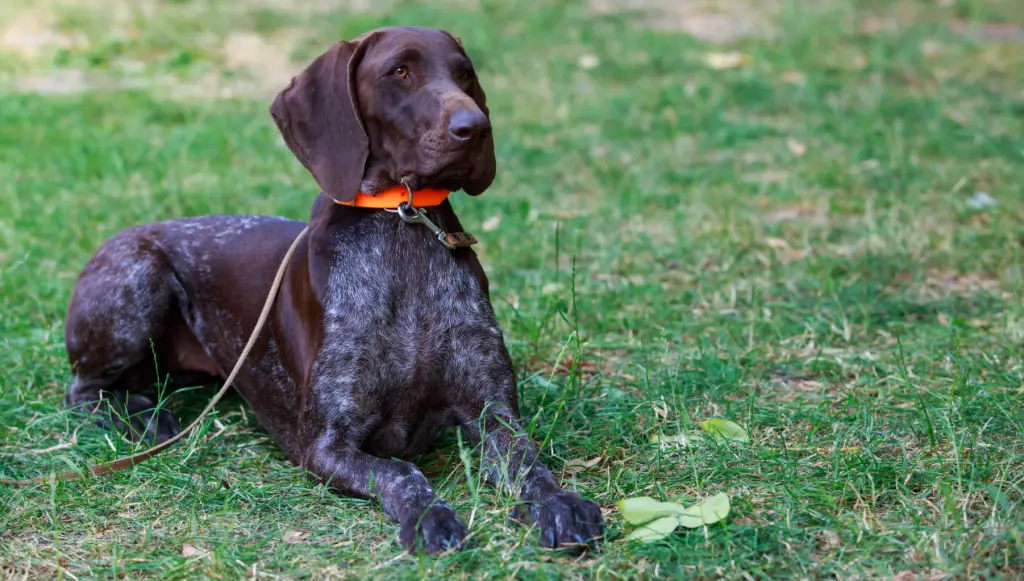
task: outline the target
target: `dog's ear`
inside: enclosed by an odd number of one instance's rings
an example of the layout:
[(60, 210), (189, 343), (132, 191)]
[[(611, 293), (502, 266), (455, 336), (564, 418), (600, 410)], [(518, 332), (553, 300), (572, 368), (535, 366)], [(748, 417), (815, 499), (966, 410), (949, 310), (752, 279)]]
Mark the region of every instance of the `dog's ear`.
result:
[[(484, 167), (482, 173), (474, 179), (470, 179), (464, 184), (463, 189), (469, 195), (477, 196), (484, 192), (492, 183), (496, 175), (496, 162), (493, 137), (493, 130), (486, 137), (481, 145), (484, 149)], [(479, 82), (478, 76), (474, 74), (470, 96), (486, 117), (490, 120), (489, 110), (486, 104), (486, 96)], [(472, 61), (463, 46), (461, 39), (451, 34), (446, 32), (452, 39), (472, 66)]]
[(312, 175), (322, 190), (337, 201), (351, 201), (359, 190), (369, 152), (369, 141), (360, 116), (355, 84), (355, 73), (359, 63), (373, 39), (373, 34), (350, 42), (338, 42), (318, 57), (283, 90), (277, 95), (270, 107), (270, 113), (290, 150)]

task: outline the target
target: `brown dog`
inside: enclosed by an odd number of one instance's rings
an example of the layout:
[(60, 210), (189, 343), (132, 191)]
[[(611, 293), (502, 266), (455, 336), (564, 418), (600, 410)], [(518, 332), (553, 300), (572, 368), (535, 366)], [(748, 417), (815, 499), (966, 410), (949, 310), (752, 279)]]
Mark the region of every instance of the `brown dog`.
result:
[[(596, 504), (558, 486), (521, 427), (513, 368), (489, 300), (488, 281), (471, 248), (446, 249), (425, 225), (405, 222), (393, 211), (345, 206), (360, 192), (376, 194), (405, 183), (414, 190), (430, 188), (481, 194), (495, 177), (494, 147), (484, 93), (459, 40), (440, 30), (388, 27), (330, 47), (277, 96), (270, 111), (290, 149), (311, 173), (324, 192), (314, 201), (308, 233), (290, 262), (270, 319), (234, 385), (290, 459), (340, 494), (377, 498), (386, 513), (400, 524), (400, 539), (409, 550), (460, 547), (467, 529), (414, 465), (397, 459), (423, 453), (439, 429), (457, 425), (472, 442), (480, 444), (488, 481), (519, 494), (540, 531), (543, 546), (584, 545), (601, 537), (604, 522)], [(303, 228), (303, 222), (264, 216), (205, 216), (133, 227), (114, 236), (91, 258), (77, 282), (67, 316), (66, 343), (75, 378), (65, 398), (70, 406), (90, 406), (101, 420), (139, 438), (164, 441), (179, 431), (169, 410), (154, 410), (154, 385), (165, 373), (172, 387), (222, 380), (237, 360), (284, 252)], [(449, 202), (420, 211), (448, 232), (462, 230)]]

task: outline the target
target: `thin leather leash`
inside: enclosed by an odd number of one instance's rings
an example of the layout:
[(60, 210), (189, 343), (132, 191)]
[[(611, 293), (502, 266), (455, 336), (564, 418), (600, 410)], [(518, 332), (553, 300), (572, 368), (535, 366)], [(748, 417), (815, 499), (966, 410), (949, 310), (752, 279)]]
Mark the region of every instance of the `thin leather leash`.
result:
[(101, 476), (132, 467), (160, 453), (192, 432), (210, 412), (226, 393), (233, 383), (249, 353), (263, 329), (267, 320), (285, 273), (287, 265), (303, 237), (309, 228), (305, 227), (292, 243), (281, 262), (271, 286), (260, 316), (236, 364), (220, 389), (214, 396), (206, 407), (193, 422), (173, 437), (141, 452), (106, 463), (99, 463), (88, 467), (85, 474), (72, 470), (53, 472), (31, 479), (22, 480), (0, 479), (0, 484), (22, 487), (40, 484), (53, 480), (71, 480), (93, 476)]

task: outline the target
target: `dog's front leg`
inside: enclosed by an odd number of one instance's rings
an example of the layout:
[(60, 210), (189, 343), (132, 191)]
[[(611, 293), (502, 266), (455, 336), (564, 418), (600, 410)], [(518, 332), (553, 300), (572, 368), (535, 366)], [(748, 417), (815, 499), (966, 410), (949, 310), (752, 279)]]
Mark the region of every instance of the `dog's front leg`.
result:
[(459, 519), (453, 509), (437, 497), (424, 475), (411, 463), (380, 458), (341, 445), (332, 438), (323, 437), (306, 455), (303, 465), (320, 481), (336, 492), (344, 495), (377, 499), (386, 514), (400, 524), (400, 541), (407, 550), (415, 554), (421, 547), (429, 555), (449, 548), (460, 549), (468, 529)]
[(598, 505), (574, 492), (561, 489), (551, 472), (539, 462), (537, 449), (508, 405), (491, 403), (475, 414), (462, 417), (461, 426), (473, 444), (482, 443), (483, 470), (489, 482), (519, 497), (525, 504), (531, 520), (539, 527), (542, 545), (553, 548), (589, 545), (598, 541), (603, 534), (603, 518)]

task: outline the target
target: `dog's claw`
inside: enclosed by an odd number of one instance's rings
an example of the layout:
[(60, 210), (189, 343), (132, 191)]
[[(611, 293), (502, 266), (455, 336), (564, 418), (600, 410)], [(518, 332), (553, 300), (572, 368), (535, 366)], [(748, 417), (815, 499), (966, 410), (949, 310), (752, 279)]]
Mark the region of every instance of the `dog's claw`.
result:
[(453, 536), (448, 538), (443, 541), (443, 545), (445, 549), (450, 549), (461, 550), (462, 546), (461, 539)]

